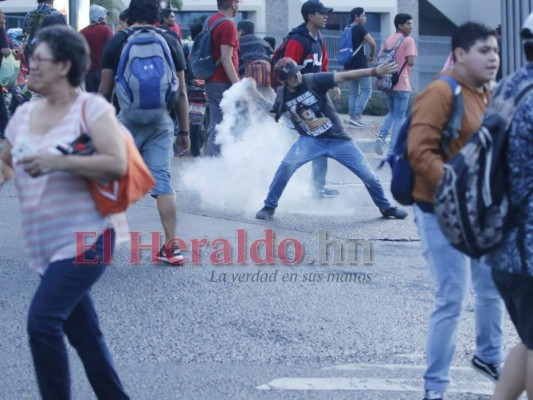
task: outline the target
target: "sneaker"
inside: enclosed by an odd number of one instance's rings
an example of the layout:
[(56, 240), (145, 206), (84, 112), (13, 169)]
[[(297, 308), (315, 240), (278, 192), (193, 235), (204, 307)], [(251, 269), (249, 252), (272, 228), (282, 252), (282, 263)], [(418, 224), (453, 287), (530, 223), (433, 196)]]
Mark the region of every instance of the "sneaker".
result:
[(184, 263), (185, 259), (181, 252), (179, 248), (172, 248), (167, 251), (164, 245), (160, 250), (155, 257), (156, 260), (166, 263), (174, 265), (179, 265)]
[(441, 392), (439, 392), (431, 390), (426, 390), (425, 392), (425, 396), (423, 400), (443, 400), (444, 398), (444, 394)]
[(500, 369), (499, 365), (491, 363), (486, 362), (482, 360), (478, 357), (474, 356), (472, 360), (472, 368), (477, 372), (483, 375), (493, 381), (497, 381), (499, 379)]
[(350, 118), (348, 122), (349, 124), (355, 127), (365, 127), (366, 125), (360, 119), (356, 119)]
[(383, 155), (384, 150), (383, 150), (385, 143), (384, 139), (382, 139), (381, 137), (376, 140), (374, 149), (377, 155)]
[(339, 195), (339, 191), (332, 189), (323, 188), (322, 190), (316, 190), (314, 193), (315, 197), (318, 198), (333, 198)]
[(407, 212), (397, 207), (392, 207), (386, 210), (380, 210), (381, 214), (386, 218), (404, 219), (408, 216)]
[(258, 219), (265, 220), (270, 218), (274, 215), (275, 211), (275, 208), (266, 206), (257, 212), (255, 218)]

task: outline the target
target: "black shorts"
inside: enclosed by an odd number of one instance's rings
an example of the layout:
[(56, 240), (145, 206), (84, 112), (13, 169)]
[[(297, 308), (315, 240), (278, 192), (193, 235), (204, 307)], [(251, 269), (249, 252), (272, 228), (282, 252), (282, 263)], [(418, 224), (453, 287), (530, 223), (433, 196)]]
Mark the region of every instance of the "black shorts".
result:
[(529, 350), (533, 350), (533, 277), (528, 275), (511, 274), (494, 268), (492, 271), (493, 280), (503, 299), (512, 321), (522, 342)]

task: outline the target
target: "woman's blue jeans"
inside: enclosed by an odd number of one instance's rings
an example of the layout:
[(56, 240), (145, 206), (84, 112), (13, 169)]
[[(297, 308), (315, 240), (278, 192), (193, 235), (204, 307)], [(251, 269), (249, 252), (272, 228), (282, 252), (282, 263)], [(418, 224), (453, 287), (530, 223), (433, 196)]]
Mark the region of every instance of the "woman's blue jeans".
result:
[(47, 400), (67, 400), (71, 398), (70, 389), (70, 375), (67, 350), (64, 340), (64, 334), (76, 350), (84, 366), (86, 374), (98, 400), (115, 400), (129, 399), (122, 386), (114, 367), (100, 328), (97, 314), (90, 296), (91, 287), (105, 271), (104, 257), (113, 253), (114, 232), (109, 230), (105, 234), (100, 236), (93, 249), (88, 249), (84, 254), (86, 261), (99, 257), (100, 262), (96, 264), (77, 263), (75, 258), (57, 261), (50, 264), (44, 274), (30, 306), (27, 326), (36, 375), (42, 399)]
[(392, 91), (384, 94), (386, 99), (389, 111), (380, 130), (379, 137), (384, 140), (385, 140), (392, 127), (392, 134), (388, 152), (391, 154), (395, 146), (400, 129), (407, 110), (409, 99), (409, 92), (405, 91)]
[(323, 139), (305, 136), (301, 136), (292, 146), (280, 165), (270, 186), (268, 194), (264, 204), (269, 207), (276, 208), (278, 205), (278, 201), (289, 180), (296, 170), (306, 163), (320, 157), (326, 157), (333, 158), (346, 167), (362, 180), (370, 195), (374, 203), (382, 210), (390, 209), (391, 205), (384, 195), (384, 190), (378, 177), (372, 169), (364, 155), (352, 140), (327, 139)]

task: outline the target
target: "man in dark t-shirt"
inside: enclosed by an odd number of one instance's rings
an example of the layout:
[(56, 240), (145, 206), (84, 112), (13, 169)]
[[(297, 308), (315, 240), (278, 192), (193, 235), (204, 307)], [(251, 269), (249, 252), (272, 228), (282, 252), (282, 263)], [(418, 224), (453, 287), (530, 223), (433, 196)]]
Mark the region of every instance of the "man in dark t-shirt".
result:
[[(185, 260), (179, 249), (173, 245), (176, 237), (177, 221), (177, 207), (175, 191), (172, 187), (170, 164), (174, 154), (173, 146), (174, 138), (174, 125), (169, 112), (165, 112), (161, 119), (153, 123), (143, 125), (127, 120), (123, 114), (119, 113), (118, 118), (131, 132), (147, 166), (155, 179), (156, 183), (150, 194), (155, 197), (165, 236), (165, 244), (158, 253), (154, 255), (157, 260), (175, 265), (182, 264)], [(165, 40), (168, 44), (175, 67), (179, 83), (178, 96), (175, 104), (168, 105), (176, 108), (180, 129), (178, 133), (178, 140), (180, 147), (186, 151), (189, 147), (189, 111), (184, 72), (186, 67), (181, 45), (176, 38), (154, 26), (160, 14), (160, 2), (156, 0), (130, 0), (128, 21), (132, 23), (130, 28), (119, 32), (106, 43), (102, 59), (102, 71), (99, 92), (110, 102), (114, 85), (114, 80), (123, 47), (130, 34), (130, 29), (134, 31), (143, 29), (156, 30)]]
[[(352, 30), (352, 47), (355, 53), (349, 63), (345, 64), (344, 69), (349, 70), (368, 68), (369, 62), (373, 64), (376, 48), (376, 43), (365, 27), (367, 18), (364, 9), (359, 6), (351, 10)], [(363, 77), (350, 81), (349, 109), (349, 124), (359, 128), (364, 126), (361, 120), (362, 114), (370, 98), (372, 92), (371, 77)], [(367, 58), (365, 50), (365, 42), (370, 46), (370, 52)]]
[(340, 83), (366, 76), (381, 76), (395, 71), (396, 63), (384, 64), (378, 67), (333, 73), (317, 73), (302, 75), (300, 71), (302, 67), (289, 57), (284, 57), (275, 64), (275, 72), (283, 86), (278, 89), (273, 108), (277, 121), (283, 113), (287, 112), (300, 137), (292, 146), (279, 167), (270, 186), (264, 206), (256, 215), (256, 219), (267, 219), (273, 216), (279, 200), (290, 178), (299, 167), (319, 157), (331, 157), (348, 168), (362, 180), (370, 195), (384, 217), (403, 219), (407, 216), (406, 212), (392, 206), (385, 196), (380, 180), (372, 170), (365, 156), (346, 132), (341, 120), (332, 103), (327, 91)]

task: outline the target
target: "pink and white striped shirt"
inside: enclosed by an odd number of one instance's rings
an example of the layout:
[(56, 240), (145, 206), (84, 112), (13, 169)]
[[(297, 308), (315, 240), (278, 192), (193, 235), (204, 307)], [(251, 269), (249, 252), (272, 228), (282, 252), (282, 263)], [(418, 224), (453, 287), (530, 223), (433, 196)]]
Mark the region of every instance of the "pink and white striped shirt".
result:
[[(20, 199), (24, 237), (24, 247), (30, 258), (30, 266), (42, 274), (51, 262), (75, 257), (80, 250), (76, 245), (76, 232), (96, 232), (96, 236), (100, 235), (104, 229), (110, 227), (109, 221), (99, 213), (88, 189), (87, 180), (77, 175), (61, 171), (57, 171), (35, 178), (27, 174), (21, 165), (14, 162), (15, 183)], [(56, 149), (56, 145), (65, 145), (73, 141), (80, 133), (82, 103), (86, 102), (86, 119), (88, 126), (106, 111), (113, 107), (100, 96), (81, 91), (68, 113), (59, 124), (44, 135), (33, 134), (29, 129), (29, 118), (37, 101), (26, 103), (19, 107), (6, 128), (6, 136), (14, 147), (22, 141), (28, 144), (37, 151), (45, 151), (55, 154), (62, 154)], [(93, 244), (97, 237), (91, 239), (87, 236), (86, 245)]]

